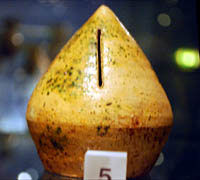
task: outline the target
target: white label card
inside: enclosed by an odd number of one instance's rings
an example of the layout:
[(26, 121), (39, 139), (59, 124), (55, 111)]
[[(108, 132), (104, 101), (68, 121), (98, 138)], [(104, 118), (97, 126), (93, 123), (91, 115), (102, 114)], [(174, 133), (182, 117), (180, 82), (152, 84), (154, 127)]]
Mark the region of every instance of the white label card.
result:
[(84, 168), (84, 180), (126, 180), (127, 158), (127, 152), (121, 152), (103, 151), (99, 151), (89, 150), (85, 153)]

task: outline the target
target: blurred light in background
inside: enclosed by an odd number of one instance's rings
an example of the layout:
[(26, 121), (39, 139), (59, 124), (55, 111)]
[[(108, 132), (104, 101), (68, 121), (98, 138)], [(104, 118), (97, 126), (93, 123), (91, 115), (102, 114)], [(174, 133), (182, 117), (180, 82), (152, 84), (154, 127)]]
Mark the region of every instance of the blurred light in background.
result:
[(11, 38), (11, 40), (14, 46), (18, 46), (22, 44), (24, 41), (24, 37), (22, 33), (15, 33)]
[(154, 166), (160, 166), (164, 161), (164, 154), (161, 152)]
[(170, 26), (171, 22), (171, 19), (169, 15), (165, 13), (162, 13), (157, 16), (157, 20), (159, 24), (160, 25), (164, 27), (166, 27)]
[(25, 171), (30, 174), (33, 180), (38, 180), (39, 176), (39, 175), (36, 169), (32, 168), (30, 168)]
[(26, 172), (22, 172), (20, 173), (19, 174), (17, 180), (32, 180), (32, 178), (30, 174)]
[(184, 70), (191, 70), (196, 69), (200, 67), (200, 63), (199, 52), (197, 49), (191, 49), (182, 48), (178, 49), (175, 53), (175, 61), (179, 68), (180, 68)]
[(13, 133), (22, 134), (27, 131), (27, 126), (25, 122), (24, 118), (22, 118), (19, 114), (19, 113), (15, 112), (17, 113), (10, 111), (13, 112), (7, 115), (7, 116), (2, 118), (0, 122), (0, 132), (5, 133)]

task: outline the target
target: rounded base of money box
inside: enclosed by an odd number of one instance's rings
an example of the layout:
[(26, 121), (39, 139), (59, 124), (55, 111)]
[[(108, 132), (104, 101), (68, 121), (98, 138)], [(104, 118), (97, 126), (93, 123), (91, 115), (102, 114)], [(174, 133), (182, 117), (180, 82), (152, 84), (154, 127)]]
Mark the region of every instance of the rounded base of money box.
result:
[(109, 128), (103, 127), (99, 128), (93, 127), (76, 126), (65, 123), (56, 124), (52, 123), (43, 123), (28, 121), (29, 128), (33, 139), (36, 145), (37, 150), (45, 169), (50, 172), (66, 176), (83, 178), (84, 155), (87, 150), (95, 150), (118, 151), (123, 151), (128, 152), (127, 174), (127, 178), (132, 178), (142, 176), (146, 174), (150, 171), (158, 157), (166, 141), (170, 131), (171, 127), (141, 128)]

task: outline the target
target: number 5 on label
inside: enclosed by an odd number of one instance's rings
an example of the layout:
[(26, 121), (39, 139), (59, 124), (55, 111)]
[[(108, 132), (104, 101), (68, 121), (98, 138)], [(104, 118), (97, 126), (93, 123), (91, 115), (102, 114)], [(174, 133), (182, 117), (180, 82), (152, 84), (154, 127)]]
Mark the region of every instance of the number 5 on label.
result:
[(125, 152), (120, 152), (102, 151), (94, 151), (88, 150), (85, 155), (84, 166), (84, 180), (114, 180), (118, 179), (122, 180), (126, 180), (126, 175), (127, 157), (127, 153)]
[(101, 168), (100, 171), (100, 175), (99, 176), (100, 178), (107, 177), (107, 180), (112, 180), (111, 176), (105, 172), (109, 172), (112, 170), (108, 168)]

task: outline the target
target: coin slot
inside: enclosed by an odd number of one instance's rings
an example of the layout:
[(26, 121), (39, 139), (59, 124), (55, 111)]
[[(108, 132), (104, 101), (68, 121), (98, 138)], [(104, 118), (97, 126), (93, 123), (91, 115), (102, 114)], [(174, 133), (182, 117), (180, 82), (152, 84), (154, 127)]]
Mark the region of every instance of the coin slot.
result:
[(103, 83), (102, 78), (102, 68), (101, 53), (101, 31), (102, 30), (98, 29), (97, 34), (97, 42), (98, 40), (97, 45), (97, 49), (98, 53), (97, 51), (98, 57), (98, 83), (99, 87), (102, 87)]

